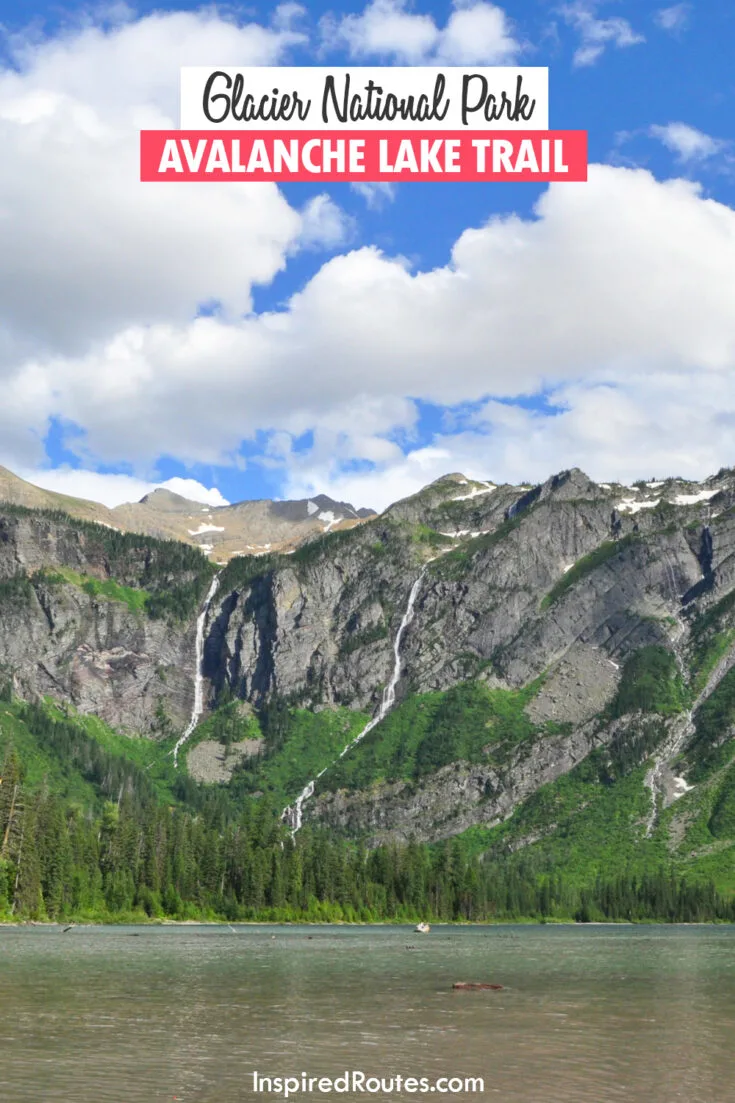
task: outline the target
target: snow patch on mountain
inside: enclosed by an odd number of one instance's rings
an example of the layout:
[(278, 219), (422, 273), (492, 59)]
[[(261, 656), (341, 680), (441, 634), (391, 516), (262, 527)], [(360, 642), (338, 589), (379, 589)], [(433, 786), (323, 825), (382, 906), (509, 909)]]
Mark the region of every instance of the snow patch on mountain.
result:
[(656, 498), (658, 499), (638, 501), (631, 499), (624, 499), (614, 507), (620, 512), (627, 512), (634, 514), (643, 509), (647, 509), (654, 508), (659, 505), (661, 498)]
[(711, 499), (719, 490), (706, 490), (693, 494), (688, 495), (684, 494), (677, 495), (674, 500), (676, 505), (690, 505)]
[(197, 530), (187, 530), (191, 536), (198, 536), (210, 532), (224, 532), (225, 530), (224, 526), (218, 526), (201, 524)]
[(467, 494), (456, 496), (451, 499), (453, 501), (461, 501), (468, 500), (481, 495), (489, 493), (495, 490), (496, 488), (495, 484), (489, 483), (484, 483), (479, 486), (473, 487), (471, 491)]

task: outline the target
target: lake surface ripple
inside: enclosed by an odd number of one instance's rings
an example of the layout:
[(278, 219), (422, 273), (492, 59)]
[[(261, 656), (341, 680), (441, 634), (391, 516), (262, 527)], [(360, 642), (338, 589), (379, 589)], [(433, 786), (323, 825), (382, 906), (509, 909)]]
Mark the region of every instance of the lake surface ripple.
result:
[[(483, 1077), (483, 1094), (298, 1094), (294, 1099), (469, 1099), (512, 1103), (735, 1103), (735, 929), (730, 927), (550, 926), (435, 927), (425, 936), (410, 928), (310, 927), (144, 927), (0, 928), (0, 1100), (4, 1103), (235, 1103), (283, 1098), (253, 1092), (253, 1076), (339, 1076), (349, 1069), (380, 1077)], [(454, 981), (502, 983), (503, 991), (453, 992)]]

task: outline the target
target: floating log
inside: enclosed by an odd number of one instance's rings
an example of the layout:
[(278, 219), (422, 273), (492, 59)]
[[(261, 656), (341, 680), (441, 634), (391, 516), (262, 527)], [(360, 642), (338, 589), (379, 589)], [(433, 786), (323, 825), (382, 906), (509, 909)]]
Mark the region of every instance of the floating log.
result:
[(458, 990), (502, 990), (505, 986), (498, 984), (479, 982), (455, 982), (452, 986), (453, 989)]

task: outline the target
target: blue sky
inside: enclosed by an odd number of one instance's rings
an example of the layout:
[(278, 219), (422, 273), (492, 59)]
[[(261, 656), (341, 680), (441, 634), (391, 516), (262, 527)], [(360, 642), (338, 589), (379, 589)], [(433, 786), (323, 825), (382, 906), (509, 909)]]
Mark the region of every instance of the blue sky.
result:
[[(154, 483), (178, 477), (201, 484), (172, 484), (213, 501), (326, 492), (378, 507), (451, 469), (494, 480), (540, 479), (575, 462), (602, 480), (674, 473), (697, 478), (733, 461), (735, 337), (731, 308), (735, 263), (732, 51), (735, 11), (721, 4), (595, 2), (397, 3), (207, 7), (194, 4), (78, 7), (0, 0), (0, 138), (4, 145), (0, 192), (0, 375), (7, 396), (0, 417), (0, 462), (43, 484), (113, 502), (136, 496)], [(471, 64), (518, 63), (550, 66), (550, 125), (589, 131), (590, 181), (585, 185), (406, 184), (388, 192), (306, 185), (140, 185), (132, 174), (138, 128), (172, 118), (179, 64), (430, 64), (445, 56), (453, 21), (470, 13), (483, 33), (454, 38), (455, 59)], [(426, 46), (410, 47), (419, 29)]]

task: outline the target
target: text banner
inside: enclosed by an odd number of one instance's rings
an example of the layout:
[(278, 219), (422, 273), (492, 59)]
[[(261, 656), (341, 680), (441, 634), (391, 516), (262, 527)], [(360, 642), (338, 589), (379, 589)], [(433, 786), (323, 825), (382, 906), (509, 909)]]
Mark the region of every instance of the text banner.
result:
[(141, 180), (146, 182), (165, 181), (247, 181), (394, 182), (404, 180), (427, 181), (587, 181), (587, 131), (501, 132), (447, 131), (375, 132), (354, 131), (280, 132), (206, 131), (158, 130), (141, 132)]
[(342, 127), (364, 131), (547, 130), (549, 125), (547, 67), (487, 67), (483, 68), (385, 67), (320, 68), (316, 67), (184, 67), (181, 71), (180, 96), (180, 126), (182, 130), (243, 129), (302, 131), (330, 130)]

